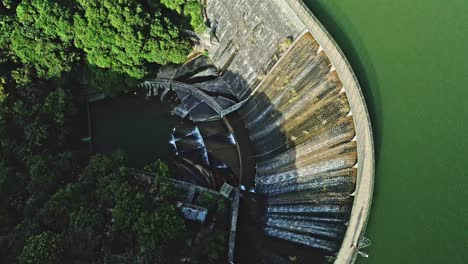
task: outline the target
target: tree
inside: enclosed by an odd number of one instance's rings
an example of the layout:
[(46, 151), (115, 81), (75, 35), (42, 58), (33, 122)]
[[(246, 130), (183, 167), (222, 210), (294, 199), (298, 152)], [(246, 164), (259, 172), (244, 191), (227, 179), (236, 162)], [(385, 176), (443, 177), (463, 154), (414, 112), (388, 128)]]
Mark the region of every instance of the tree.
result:
[(30, 0), (21, 2), (16, 9), (16, 21), (13, 22), (15, 28), (11, 34), (11, 48), (14, 53), (22, 63), (33, 66), (36, 70), (39, 77), (46, 78), (60, 77), (62, 73), (70, 71), (74, 63), (79, 60), (79, 56), (74, 49), (71, 42), (73, 38), (72, 17), (71, 11), (57, 1)]
[(181, 37), (179, 29), (167, 18), (163, 17), (158, 10), (150, 10), (139, 1), (131, 0), (114, 1), (110, 0), (94, 1), (78, 0), (78, 7), (80, 11), (74, 15), (74, 26), (76, 34), (75, 45), (85, 51), (88, 63), (101, 68), (110, 69), (116, 72), (127, 74), (131, 77), (140, 79), (147, 75), (156, 64), (180, 63), (184, 61), (191, 49), (191, 44), (188, 40)]
[(169, 178), (170, 178), (171, 172), (170, 174), (169, 168), (165, 163), (158, 159), (154, 162), (146, 166), (145, 166), (143, 170), (152, 174), (155, 175), (156, 179), (154, 180), (165, 180)]
[(44, 232), (40, 234), (30, 237), (27, 241), (19, 257), (19, 262), (22, 264), (50, 264), (59, 263), (59, 258), (61, 253), (61, 249), (60, 245), (61, 241), (61, 236), (48, 232)]
[(199, 33), (203, 32), (205, 28), (204, 23), (202, 12), (202, 6), (199, 0), (161, 0), (161, 4), (167, 8), (175, 11), (179, 14), (184, 16), (190, 19), (190, 24), (192, 28), (195, 32)]
[(139, 215), (133, 224), (132, 229), (137, 235), (139, 243), (145, 251), (150, 251), (155, 250), (159, 252), (171, 242), (182, 237), (185, 230), (184, 220), (181, 218), (180, 214), (175, 206), (169, 204), (165, 204), (153, 211), (147, 211), (144, 213)]
[(111, 69), (105, 69), (92, 65), (87, 65), (82, 72), (82, 79), (87, 87), (91, 87), (98, 92), (113, 96), (113, 95), (117, 95), (122, 94), (130, 90), (130, 87), (136, 87), (138, 80), (129, 76), (125, 73), (117, 72)]
[(188, 17), (190, 17), (190, 24), (197, 33), (201, 33), (205, 30), (205, 26), (202, 14), (202, 7), (199, 1), (200, 0), (188, 0), (185, 6), (184, 5), (184, 10), (183, 14)]
[(7, 95), (5, 91), (5, 87), (6, 81), (4, 77), (0, 77), (0, 107), (7, 97)]
[(12, 9), (16, 6), (18, 5), (21, 0), (2, 0), (2, 5), (7, 9)]

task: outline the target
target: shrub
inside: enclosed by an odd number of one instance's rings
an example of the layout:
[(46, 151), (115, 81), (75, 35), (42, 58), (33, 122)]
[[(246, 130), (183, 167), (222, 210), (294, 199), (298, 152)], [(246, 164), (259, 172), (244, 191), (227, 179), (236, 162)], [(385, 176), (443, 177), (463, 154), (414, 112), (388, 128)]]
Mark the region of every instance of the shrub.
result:
[(53, 234), (49, 232), (44, 232), (42, 233), (31, 237), (27, 240), (25, 245), (19, 257), (20, 264), (50, 264), (59, 263), (61, 252), (61, 239), (60, 235)]
[(1, 106), (1, 105), (6, 99), (8, 95), (5, 92), (4, 87), (6, 82), (4, 77), (0, 77), (0, 108)]

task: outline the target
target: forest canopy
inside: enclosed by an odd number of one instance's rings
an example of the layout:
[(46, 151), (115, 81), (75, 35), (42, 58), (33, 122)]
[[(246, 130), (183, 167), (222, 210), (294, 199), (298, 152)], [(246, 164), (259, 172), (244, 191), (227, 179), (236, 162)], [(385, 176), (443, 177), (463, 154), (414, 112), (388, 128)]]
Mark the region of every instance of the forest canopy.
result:
[(186, 1), (174, 0), (169, 1), (107, 0), (92, 1), (88, 0), (61, 1), (55, 0), (44, 1), (40, 0), (7, 1), (3, 0), (4, 13), (0, 19), (1, 30), (0, 47), (12, 61), (21, 63), (34, 69), (39, 77), (48, 79), (58, 77), (70, 71), (74, 65), (82, 60), (90, 65), (124, 74), (134, 78), (143, 78), (153, 71), (155, 66), (183, 62), (191, 49), (191, 43), (185, 30), (203, 30), (202, 8), (198, 1), (190, 0)]
[[(147, 189), (134, 180), (126, 167), (124, 155), (92, 156), (87, 145), (81, 138), (87, 135), (86, 100), (89, 91), (96, 90), (110, 94), (124, 93), (131, 89), (129, 84), (153, 76), (161, 65), (182, 63), (191, 51), (193, 31), (204, 31), (202, 5), (197, 0), (152, 0), (148, 1), (130, 0), (1, 0), (0, 5), (0, 263), (145, 263), (172, 246), (172, 242), (180, 239), (185, 227), (182, 219), (175, 207), (169, 203), (171, 192), (149, 195)], [(157, 163), (152, 173), (167, 178), (168, 172), (163, 164)]]

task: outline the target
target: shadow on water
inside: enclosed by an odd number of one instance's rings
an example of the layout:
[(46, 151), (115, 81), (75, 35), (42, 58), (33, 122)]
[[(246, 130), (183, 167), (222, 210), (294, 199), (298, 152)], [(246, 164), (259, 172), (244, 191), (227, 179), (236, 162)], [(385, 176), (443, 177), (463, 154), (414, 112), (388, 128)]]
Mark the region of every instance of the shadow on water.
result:
[(118, 150), (124, 151), (129, 166), (140, 169), (158, 159), (166, 161), (170, 153), (170, 148), (167, 143), (169, 139), (170, 127), (170, 116), (168, 112), (168, 107), (165, 103), (157, 101), (149, 101), (140, 96), (134, 96), (135, 89), (138, 80), (125, 74), (98, 68), (89, 64), (78, 68), (77, 72), (81, 77), (82, 89), (88, 93), (89, 136), (92, 153), (110, 154)]
[[(358, 79), (362, 89), (370, 116), (373, 130), (376, 164), (378, 165), (381, 152), (381, 147), (384, 129), (382, 120), (383, 102), (381, 99), (379, 84), (374, 80), (377, 80), (376, 71), (365, 45), (362, 42), (362, 38), (358, 33), (351, 20), (347, 18), (346, 14), (332, 1), (327, 1), (326, 4), (321, 1), (316, 1), (306, 0), (305, 3), (317, 17), (338, 44), (345, 54), (351, 65)], [(338, 24), (336, 17), (340, 17), (340, 20), (348, 27), (348, 32), (352, 32), (352, 38), (347, 32), (343, 31), (342, 26)], [(333, 8), (333, 15), (328, 11)], [(379, 181), (378, 176), (375, 181)], [(376, 182), (375, 187), (379, 186)]]
[(166, 163), (171, 151), (170, 147), (168, 143), (171, 130), (170, 121), (170, 115), (167, 111), (167, 106), (156, 100), (148, 101), (141, 97), (127, 95), (104, 99), (90, 104), (91, 126), (93, 142), (93, 151), (98, 153), (109, 154), (117, 150), (121, 150), (125, 152), (127, 157), (129, 166), (140, 169), (158, 159), (166, 161)]

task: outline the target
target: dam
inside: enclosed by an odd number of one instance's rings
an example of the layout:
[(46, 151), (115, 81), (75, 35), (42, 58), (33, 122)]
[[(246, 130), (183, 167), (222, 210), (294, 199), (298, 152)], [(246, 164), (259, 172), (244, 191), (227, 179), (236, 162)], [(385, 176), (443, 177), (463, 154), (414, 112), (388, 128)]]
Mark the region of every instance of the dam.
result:
[[(364, 234), (372, 198), (374, 169), (373, 139), (369, 117), (359, 84), (343, 53), (320, 23), (300, 0), (247, 1), (207, 0), (205, 14), (209, 28), (199, 39), (196, 53), (183, 65), (163, 68), (155, 79), (148, 80), (140, 84), (148, 98), (156, 97), (169, 103), (171, 113), (182, 121), (175, 127), (170, 141), (180, 161), (178, 175), (182, 180), (217, 190), (225, 182), (263, 199), (258, 225), (265, 236), (326, 253), (336, 263), (353, 263), (365, 242)], [(289, 263), (287, 257), (278, 255), (272, 263)]]

